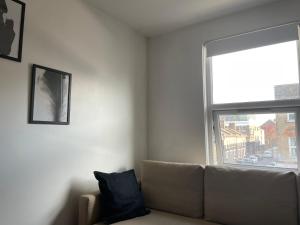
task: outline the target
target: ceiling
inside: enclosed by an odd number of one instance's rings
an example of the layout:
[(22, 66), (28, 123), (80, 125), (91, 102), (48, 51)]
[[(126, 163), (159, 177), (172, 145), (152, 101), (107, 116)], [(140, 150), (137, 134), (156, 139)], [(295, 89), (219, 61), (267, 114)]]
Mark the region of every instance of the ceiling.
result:
[(126, 23), (136, 30), (138, 30), (146, 36), (155, 36), (192, 24), (205, 21), (257, 6), (276, 1), (278, 0), (88, 0), (91, 2), (97, 7), (98, 7), (103, 11), (113, 16)]

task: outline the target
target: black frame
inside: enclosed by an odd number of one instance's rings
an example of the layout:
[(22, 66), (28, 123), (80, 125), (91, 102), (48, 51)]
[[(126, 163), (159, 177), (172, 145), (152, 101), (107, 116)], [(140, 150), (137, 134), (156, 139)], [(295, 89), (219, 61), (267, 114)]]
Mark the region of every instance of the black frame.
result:
[[(30, 108), (29, 119), (29, 123), (34, 124), (41, 124), (64, 125), (68, 125), (70, 124), (70, 120), (71, 92), (72, 75), (73, 74), (62, 71), (39, 65), (35, 64), (33, 64), (32, 67), (32, 76), (31, 95)], [(34, 114), (34, 107), (35, 89), (36, 69), (42, 69), (58, 73), (63, 74), (69, 77), (68, 94), (68, 101), (67, 118), (67, 122), (62, 122), (44, 121), (40, 121), (34, 120), (33, 116)]]
[(21, 62), (22, 61), (22, 57), (23, 41), (24, 26), (25, 12), (26, 5), (25, 3), (18, 0), (9, 0), (14, 2), (20, 4), (22, 8), (21, 13), (21, 17), (20, 32), (19, 43), (18, 56), (17, 58), (5, 55), (0, 54), (0, 57), (6, 59), (12, 60), (17, 62)]

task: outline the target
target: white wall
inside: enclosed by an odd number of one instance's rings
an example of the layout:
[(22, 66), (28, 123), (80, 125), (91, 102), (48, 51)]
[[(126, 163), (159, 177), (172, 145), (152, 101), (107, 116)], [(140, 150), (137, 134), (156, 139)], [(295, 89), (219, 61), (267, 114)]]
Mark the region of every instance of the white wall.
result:
[(203, 94), (202, 71), (202, 44), (207, 41), (223, 37), (242, 33), (285, 23), (296, 20), (300, 21), (300, 0), (283, 0), (278, 2), (208, 22), (196, 25), (152, 39), (150, 40), (149, 53), (149, 115), (148, 119), (149, 125), (149, 135), (148, 154), (150, 159), (172, 161), (205, 163), (205, 140)]
[[(97, 11), (84, 0), (27, 0), (23, 55), (22, 64), (0, 58), (0, 102), (1, 106), (0, 129), (0, 224), (5, 225), (21, 224), (26, 225), (77, 225), (77, 196), (83, 192), (97, 190), (97, 184), (92, 174), (93, 170), (112, 171), (131, 168), (146, 156), (146, 40), (126, 26)], [(31, 66), (35, 63), (73, 73), (71, 112), (71, 122), (70, 126), (34, 125), (27, 124), (30, 87)]]

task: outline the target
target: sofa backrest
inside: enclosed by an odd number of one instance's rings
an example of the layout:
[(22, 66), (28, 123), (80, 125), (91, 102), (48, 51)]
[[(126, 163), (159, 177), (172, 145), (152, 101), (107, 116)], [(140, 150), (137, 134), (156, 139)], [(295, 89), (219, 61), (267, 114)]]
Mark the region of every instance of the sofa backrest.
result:
[(300, 224), (300, 175), (298, 172), (297, 177), (297, 186), (298, 200), (298, 224)]
[(203, 191), (204, 169), (199, 165), (177, 163), (173, 163), (150, 161), (142, 161), (142, 167), (141, 184), (146, 206), (150, 208), (169, 212), (190, 217), (199, 218), (203, 216)]
[(297, 225), (298, 221), (298, 201), (296, 179), (296, 174), (292, 172), (285, 173), (257, 170), (243, 170), (230, 168), (207, 166), (205, 170), (205, 198), (204, 202), (205, 216), (207, 220), (229, 225)]

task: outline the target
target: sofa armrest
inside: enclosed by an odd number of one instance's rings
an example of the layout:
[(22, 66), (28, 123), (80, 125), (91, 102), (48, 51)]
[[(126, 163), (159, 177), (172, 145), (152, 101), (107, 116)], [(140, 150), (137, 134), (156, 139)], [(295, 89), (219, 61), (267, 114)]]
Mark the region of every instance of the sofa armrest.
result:
[(95, 194), (87, 194), (80, 196), (79, 203), (79, 225), (91, 225), (95, 224), (100, 221), (101, 217), (100, 198), (101, 197), (99, 193)]

